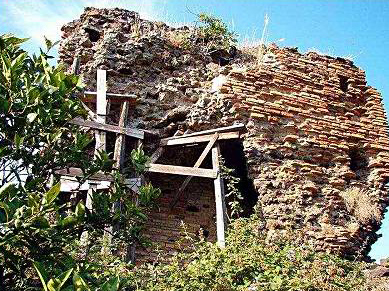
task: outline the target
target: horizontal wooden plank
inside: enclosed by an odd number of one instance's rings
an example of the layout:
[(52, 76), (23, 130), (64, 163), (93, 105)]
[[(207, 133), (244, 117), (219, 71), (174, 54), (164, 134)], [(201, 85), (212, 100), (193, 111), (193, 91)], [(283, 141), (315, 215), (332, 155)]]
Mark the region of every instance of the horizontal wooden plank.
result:
[(72, 120), (71, 119), (70, 123), (90, 128), (105, 131), (118, 133), (133, 137), (140, 139), (144, 139), (144, 132), (141, 130), (133, 128), (123, 127), (96, 122), (97, 121), (84, 120), (80, 118), (76, 118)]
[(80, 184), (76, 179), (75, 177), (63, 176), (62, 175), (60, 180), (61, 184), (61, 188), (60, 191), (63, 192), (84, 191), (90, 189), (90, 184), (92, 184), (96, 185), (96, 189), (100, 190), (109, 189), (111, 182), (109, 181), (104, 181), (88, 180), (81, 185)]
[[(107, 91), (106, 95), (107, 99), (112, 103), (119, 103), (127, 101), (131, 106), (135, 105), (137, 100), (137, 96), (133, 94), (126, 94), (108, 93)], [(83, 102), (90, 103), (94, 103), (96, 102), (97, 92), (89, 91), (85, 91), (84, 94), (83, 98), (81, 98)]]
[[(98, 180), (86, 180), (82, 185), (77, 181), (76, 177), (66, 176), (65, 175), (60, 177), (61, 187), (61, 192), (86, 191), (90, 189), (92, 183), (95, 187), (95, 189), (99, 190), (110, 189), (112, 181)], [(133, 191), (139, 194), (139, 189), (141, 186), (141, 178), (129, 178), (124, 180), (124, 185)]]
[[(79, 168), (73, 167), (68, 167), (70, 168), (56, 170), (55, 173), (55, 174), (63, 176), (76, 177), (84, 177), (84, 175), (83, 171)], [(100, 172), (98, 172), (87, 178), (90, 180), (105, 181), (113, 181), (113, 177), (109, 175), (105, 175), (104, 173)]]
[[(124, 100), (125, 101), (132, 101), (130, 100), (125, 100), (128, 99), (137, 99), (137, 95), (133, 94), (129, 94), (111, 93), (107, 92), (106, 94), (108, 99), (113, 98), (120, 98)], [(90, 96), (94, 97), (97, 96), (97, 92), (91, 91), (85, 91), (84, 94), (86, 96)]]
[(241, 123), (226, 127), (222, 127), (208, 130), (196, 132), (179, 136), (170, 137), (168, 138), (162, 139), (163, 141), (172, 140), (190, 137), (203, 135), (207, 135), (215, 133), (234, 132), (246, 132), (246, 128), (244, 124)]
[[(137, 97), (137, 95), (133, 94), (128, 94), (112, 93), (106, 92), (107, 98), (115, 98), (132, 99), (136, 99)], [(89, 96), (97, 96), (97, 92), (91, 91), (86, 91), (85, 90), (84, 95)]]
[(212, 169), (195, 168), (191, 167), (177, 166), (172, 165), (156, 164), (151, 163), (149, 166), (148, 171), (151, 172), (182, 175), (191, 176), (203, 177), (210, 178), (216, 178), (217, 176), (217, 171)]
[[(162, 139), (160, 143), (161, 146), (182, 145), (184, 144), (197, 143), (208, 142), (212, 139), (213, 135), (214, 134), (210, 134), (206, 135), (194, 136), (185, 137), (174, 139)], [(241, 132), (237, 131), (235, 132), (231, 132), (219, 133), (218, 140), (235, 139), (239, 138), (240, 137), (240, 133)]]

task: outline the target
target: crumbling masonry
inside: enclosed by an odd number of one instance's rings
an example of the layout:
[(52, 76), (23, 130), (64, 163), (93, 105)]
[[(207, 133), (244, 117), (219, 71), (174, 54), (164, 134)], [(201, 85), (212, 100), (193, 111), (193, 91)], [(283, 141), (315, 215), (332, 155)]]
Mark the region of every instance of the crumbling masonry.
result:
[[(138, 100), (129, 117), (130, 126), (153, 131), (161, 138), (196, 131), (231, 125), (235, 122), (245, 123), (248, 131), (242, 138), (243, 151), (247, 161), (248, 175), (255, 189), (269, 239), (283, 229), (298, 229), (314, 242), (319, 250), (329, 249), (352, 255), (360, 252), (366, 254), (376, 240), (383, 213), (388, 201), (389, 157), (389, 143), (386, 118), (380, 94), (367, 85), (364, 72), (348, 60), (311, 53), (303, 54), (292, 48), (268, 47), (260, 67), (256, 66), (249, 53), (240, 52), (228, 65), (220, 66), (215, 59), (203, 54), (198, 50), (180, 46), (180, 38), (189, 28), (174, 29), (160, 22), (141, 21), (137, 13), (119, 9), (101, 9), (87, 8), (80, 18), (64, 26), (60, 54), (60, 61), (70, 68), (75, 56), (80, 57), (82, 73), (89, 90), (94, 90), (96, 69), (105, 69), (108, 73), (109, 92), (137, 94)], [(169, 205), (182, 181), (181, 177), (153, 174), (152, 180), (163, 189), (159, 208), (150, 214), (150, 221), (146, 233), (164, 249), (174, 251), (174, 245), (180, 234), (180, 220), (184, 221), (192, 233), (205, 228), (210, 241), (215, 237), (213, 189), (209, 181), (198, 178), (192, 181), (177, 207), (170, 211)], [(171, 152), (162, 159), (175, 160), (175, 164), (194, 165), (189, 154)], [(156, 141), (146, 142), (145, 147), (151, 153), (157, 146)], [(113, 113), (107, 119), (115, 125), (119, 115)]]

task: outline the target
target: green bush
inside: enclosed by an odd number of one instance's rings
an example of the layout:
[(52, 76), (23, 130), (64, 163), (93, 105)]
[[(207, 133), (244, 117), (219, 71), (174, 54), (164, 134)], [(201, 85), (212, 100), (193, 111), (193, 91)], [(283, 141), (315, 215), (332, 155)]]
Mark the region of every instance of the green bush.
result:
[[(113, 162), (109, 154), (103, 151), (98, 153), (94, 159), (89, 155), (92, 138), (89, 134), (81, 132), (78, 126), (72, 125), (69, 121), (76, 117), (87, 116), (81, 102), (75, 95), (82, 87), (81, 78), (65, 72), (62, 66), (53, 67), (48, 62), (48, 52), (53, 44), (46, 39), (47, 51), (31, 57), (19, 47), (25, 40), (9, 35), (0, 35), (0, 217), (0, 290), (14, 291), (19, 290), (43, 290), (55, 291), (64, 290), (116, 290), (118, 266), (131, 267), (124, 255), (125, 247), (136, 242), (142, 243), (141, 229), (146, 219), (145, 210), (160, 193), (150, 185), (143, 189), (142, 205), (138, 205), (130, 191), (125, 189), (123, 174), (113, 169)], [(99, 170), (113, 177), (113, 186), (107, 191), (92, 191), (93, 209), (87, 209), (81, 201), (75, 205), (60, 199), (60, 187), (59, 178), (54, 171), (69, 167), (80, 167), (84, 176), (77, 178), (80, 185)], [(148, 159), (140, 148), (132, 152), (132, 171), (140, 174), (146, 169), (144, 164)], [(111, 227), (121, 225), (110, 233), (112, 242), (108, 244), (102, 239)], [(112, 209), (114, 203), (122, 206)]]
[(260, 226), (257, 218), (250, 219), (238, 219), (230, 226), (225, 249), (220, 249), (216, 244), (207, 242), (198, 242), (193, 244), (190, 250), (186, 250), (173, 257), (170, 263), (149, 265), (140, 268), (131, 274), (132, 290), (164, 291), (171, 290), (193, 291), (202, 290), (216, 291), (227, 290), (340, 290), (363, 290), (364, 277), (361, 271), (364, 264), (351, 262), (329, 254), (315, 252), (309, 245), (299, 245), (292, 243), (290, 238), (273, 244), (266, 243), (260, 231)]
[(224, 50), (228, 52), (231, 47), (237, 45), (237, 34), (234, 32), (228, 29), (227, 25), (221, 19), (206, 13), (201, 13), (196, 15), (199, 26), (192, 30), (177, 30), (169, 37), (173, 45), (186, 49), (192, 49), (195, 47), (205, 54), (207, 54), (213, 51)]
[(198, 29), (198, 37), (203, 40), (204, 44), (205, 42), (209, 48), (218, 49), (224, 49), (228, 50), (229, 48), (237, 43), (236, 34), (228, 29), (227, 25), (220, 19), (212, 15), (205, 13), (200, 13), (197, 17), (201, 25)]

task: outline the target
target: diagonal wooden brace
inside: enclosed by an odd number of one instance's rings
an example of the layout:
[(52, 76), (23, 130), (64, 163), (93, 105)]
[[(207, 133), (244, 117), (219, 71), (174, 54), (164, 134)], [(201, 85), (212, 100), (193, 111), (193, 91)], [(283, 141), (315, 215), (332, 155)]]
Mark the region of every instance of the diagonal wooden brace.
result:
[[(219, 137), (219, 133), (215, 132), (217, 133), (214, 133), (211, 139), (196, 162), (194, 166), (194, 168), (199, 168), (206, 157)], [(193, 177), (194, 176), (188, 176), (184, 181), (180, 187), (175, 197), (171, 206), (172, 209), (175, 206), (186, 187), (189, 183)]]

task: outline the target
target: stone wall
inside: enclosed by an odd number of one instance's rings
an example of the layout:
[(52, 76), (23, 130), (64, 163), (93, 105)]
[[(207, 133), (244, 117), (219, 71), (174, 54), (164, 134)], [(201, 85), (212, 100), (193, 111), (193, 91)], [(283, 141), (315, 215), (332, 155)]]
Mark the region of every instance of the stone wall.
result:
[[(64, 26), (60, 54), (61, 61), (69, 68), (76, 56), (81, 58), (81, 69), (88, 89), (94, 90), (96, 69), (106, 69), (108, 73), (108, 90), (115, 93), (135, 93), (138, 97), (138, 104), (131, 112), (130, 125), (151, 130), (161, 138), (241, 122), (246, 124), (248, 131), (243, 138), (243, 148), (248, 164), (248, 175), (254, 184), (269, 239), (287, 229), (297, 229), (316, 244), (317, 249), (339, 251), (345, 255), (366, 254), (374, 241), (388, 200), (386, 183), (389, 176), (389, 144), (386, 119), (380, 94), (366, 84), (365, 74), (350, 61), (312, 53), (302, 54), (295, 49), (269, 46), (259, 67), (248, 51), (242, 51), (226, 66), (221, 66), (197, 47), (188, 48), (179, 41), (189, 28), (173, 29), (162, 23), (141, 20), (136, 13), (119, 9), (101, 9), (87, 8), (80, 18)], [(170, 233), (178, 232), (178, 217), (194, 225), (192, 232), (198, 230), (197, 216), (181, 209), (179, 215), (169, 213), (166, 207), (176, 184), (160, 182), (165, 194), (161, 199), (160, 210), (150, 215), (152, 225), (147, 232), (152, 238), (169, 246)], [(212, 199), (206, 182), (199, 180), (187, 195)], [(146, 141), (146, 149), (151, 152), (158, 144)], [(107, 120), (117, 122), (117, 111), (113, 110)], [(153, 226), (166, 221), (167, 230)], [(199, 189), (204, 189), (204, 196), (200, 196)], [(213, 210), (206, 210), (208, 218)], [(162, 179), (157, 175), (152, 180)]]

